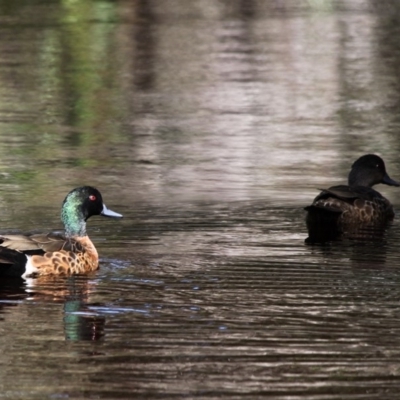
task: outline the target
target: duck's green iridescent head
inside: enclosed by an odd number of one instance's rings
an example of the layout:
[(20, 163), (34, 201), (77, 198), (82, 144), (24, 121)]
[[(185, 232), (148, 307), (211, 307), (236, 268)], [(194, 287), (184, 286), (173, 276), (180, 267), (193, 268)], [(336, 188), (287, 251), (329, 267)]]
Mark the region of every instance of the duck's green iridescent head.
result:
[(103, 202), (100, 192), (95, 188), (88, 186), (84, 186), (75, 189), (68, 193), (62, 205), (61, 218), (65, 227), (67, 237), (78, 236), (86, 236), (86, 220), (93, 215), (101, 215), (111, 217), (121, 218), (123, 216), (108, 209)]

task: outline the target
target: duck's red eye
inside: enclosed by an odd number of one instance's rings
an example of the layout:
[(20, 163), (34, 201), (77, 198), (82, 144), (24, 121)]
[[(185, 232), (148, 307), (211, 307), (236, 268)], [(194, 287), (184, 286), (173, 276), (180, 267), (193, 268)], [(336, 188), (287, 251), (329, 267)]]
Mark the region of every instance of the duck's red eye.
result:
[(90, 195), (89, 198), (89, 200), (94, 201), (96, 200), (96, 196), (94, 195)]

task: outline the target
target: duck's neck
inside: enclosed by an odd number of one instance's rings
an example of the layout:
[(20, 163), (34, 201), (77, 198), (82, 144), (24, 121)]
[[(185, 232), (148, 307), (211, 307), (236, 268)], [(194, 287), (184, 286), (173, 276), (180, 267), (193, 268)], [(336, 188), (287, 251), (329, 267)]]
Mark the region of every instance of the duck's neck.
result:
[(353, 169), (353, 170), (350, 171), (348, 178), (348, 185), (351, 186), (358, 186), (371, 187), (377, 183), (379, 182), (372, 181), (370, 177), (365, 175), (365, 174), (360, 173)]
[(61, 214), (61, 218), (64, 224), (65, 228), (65, 233), (67, 237), (82, 237), (87, 235), (86, 230), (86, 223), (85, 218), (79, 207), (75, 204), (71, 203), (64, 203)]

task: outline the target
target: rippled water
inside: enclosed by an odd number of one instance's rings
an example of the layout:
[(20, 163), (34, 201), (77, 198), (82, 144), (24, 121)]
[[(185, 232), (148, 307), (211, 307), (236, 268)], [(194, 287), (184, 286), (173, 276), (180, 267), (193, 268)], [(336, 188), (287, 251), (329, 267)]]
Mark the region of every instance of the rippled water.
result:
[[(400, 386), (399, 238), (399, 215), (382, 237), (340, 241), (313, 246), (303, 243), (307, 236), (303, 207), (311, 203), (318, 189), (345, 182), (351, 163), (363, 153), (380, 153), (392, 178), (400, 180), (399, 138), (400, 56), (398, 37), (400, 9), (394, 2), (358, 0), (348, 1), (205, 1), (169, 0), (161, 1), (35, 1), (0, 2), (0, 188), (1, 228), (23, 230), (60, 228), (59, 213), (62, 200), (70, 189), (85, 183), (99, 187), (109, 208), (124, 214), (124, 220), (89, 219), (88, 228), (101, 257), (100, 271), (88, 276), (7, 281), (0, 283), (0, 399), (94, 398), (107, 399), (259, 399), (397, 399)], [(399, 190), (381, 185), (377, 188), (400, 210)]]

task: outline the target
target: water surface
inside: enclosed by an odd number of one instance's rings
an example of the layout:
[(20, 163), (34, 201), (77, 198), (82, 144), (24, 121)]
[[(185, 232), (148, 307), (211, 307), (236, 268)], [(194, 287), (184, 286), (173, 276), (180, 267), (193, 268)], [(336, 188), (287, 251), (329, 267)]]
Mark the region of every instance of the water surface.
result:
[[(88, 276), (45, 278), (0, 283), (0, 397), (10, 399), (79, 398), (122, 399), (258, 399), (397, 399), (400, 386), (399, 357), (399, 258), (400, 220), (398, 216), (382, 237), (340, 241), (320, 246), (305, 245), (306, 232), (303, 207), (309, 204), (321, 188), (345, 182), (351, 163), (365, 152), (381, 154), (393, 179), (400, 179), (399, 138), (399, 7), (391, 3), (357, 0), (351, 2), (309, 1), (139, 1), (32, 1), (0, 2), (0, 183), (1, 228), (25, 230), (61, 228), (59, 216), (61, 202), (70, 189), (87, 183), (100, 189), (108, 207), (125, 215), (122, 221), (92, 217), (87, 226), (101, 257), (100, 271)], [(381, 185), (377, 188), (400, 210), (398, 189)]]

